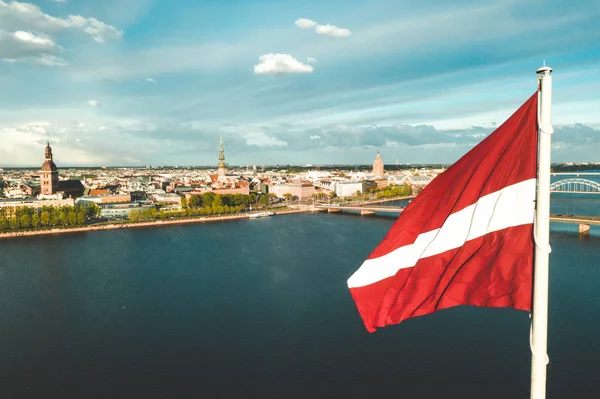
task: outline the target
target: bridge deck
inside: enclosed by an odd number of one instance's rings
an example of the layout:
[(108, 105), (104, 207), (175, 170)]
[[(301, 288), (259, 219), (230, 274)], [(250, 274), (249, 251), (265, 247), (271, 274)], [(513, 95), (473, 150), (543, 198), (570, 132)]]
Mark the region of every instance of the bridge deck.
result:
[(404, 208), (398, 207), (391, 207), (381, 206), (377, 207), (371, 206), (335, 206), (321, 205), (317, 205), (316, 208), (338, 210), (365, 211), (394, 213), (398, 213), (402, 212)]
[[(388, 207), (382, 206), (378, 207), (368, 206), (341, 206), (317, 205), (316, 208), (323, 209), (330, 209), (340, 211), (365, 211), (387, 213), (400, 213), (405, 209), (400, 207)], [(594, 216), (578, 216), (580, 215), (566, 216), (554, 214), (550, 216), (550, 222), (569, 223), (581, 224), (596, 225), (600, 225), (600, 217)]]
[(600, 217), (592, 216), (580, 216), (576, 215), (570, 216), (550, 215), (550, 222), (571, 223), (581, 224), (596, 225), (600, 225)]

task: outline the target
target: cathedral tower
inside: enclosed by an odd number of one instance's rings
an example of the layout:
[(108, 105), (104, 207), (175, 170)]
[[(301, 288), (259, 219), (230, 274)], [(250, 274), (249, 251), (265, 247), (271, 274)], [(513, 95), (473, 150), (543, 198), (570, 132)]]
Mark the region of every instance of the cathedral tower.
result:
[(58, 171), (56, 166), (53, 161), (53, 156), (51, 147), (48, 142), (45, 152), (45, 161), (39, 173), (40, 173), (41, 195), (51, 195), (57, 192), (58, 186)]

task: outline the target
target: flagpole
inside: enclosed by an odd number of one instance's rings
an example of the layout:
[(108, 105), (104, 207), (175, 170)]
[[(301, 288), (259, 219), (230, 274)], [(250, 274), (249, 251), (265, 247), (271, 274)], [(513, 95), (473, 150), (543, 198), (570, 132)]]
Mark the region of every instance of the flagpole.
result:
[(533, 311), (531, 340), (532, 362), (531, 385), (531, 399), (546, 399), (546, 366), (548, 362), (547, 353), (548, 303), (549, 257), (550, 250), (549, 239), (550, 189), (550, 163), (552, 124), (551, 115), (552, 85), (551, 68), (544, 65), (536, 71), (540, 75), (539, 94), (539, 119), (538, 123), (539, 135), (538, 162), (538, 175), (535, 222), (535, 240), (536, 244), (535, 253), (533, 300)]

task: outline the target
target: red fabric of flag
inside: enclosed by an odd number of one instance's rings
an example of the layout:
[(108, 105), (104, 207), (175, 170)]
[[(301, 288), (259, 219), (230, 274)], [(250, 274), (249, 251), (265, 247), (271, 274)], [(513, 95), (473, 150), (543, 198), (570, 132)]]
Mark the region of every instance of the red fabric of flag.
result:
[(448, 169), (436, 178), (407, 206), (384, 239), (363, 264), (348, 280), (348, 285), (367, 330), (373, 332), (378, 328), (454, 306), (465, 305), (492, 307), (507, 307), (531, 311), (534, 242), (533, 237), (533, 222), (535, 207), (537, 156), (537, 110), (538, 96), (537, 92), (502, 125)]

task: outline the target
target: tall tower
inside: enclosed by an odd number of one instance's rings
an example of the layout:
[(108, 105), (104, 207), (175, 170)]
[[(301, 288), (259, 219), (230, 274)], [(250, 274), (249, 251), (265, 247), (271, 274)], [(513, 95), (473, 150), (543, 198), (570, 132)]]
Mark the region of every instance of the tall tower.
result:
[(40, 173), (41, 194), (46, 195), (52, 195), (57, 191), (58, 187), (58, 171), (56, 166), (53, 161), (53, 156), (51, 147), (48, 142), (45, 152), (45, 161), (41, 168)]
[(380, 176), (380, 177), (384, 175), (384, 165), (381, 157), (378, 150), (376, 157), (376, 158), (373, 164), (373, 174)]
[(222, 134), (220, 138), (219, 157), (218, 172), (218, 176), (225, 176), (226, 174), (226, 168), (224, 150), (224, 149), (222, 137)]

